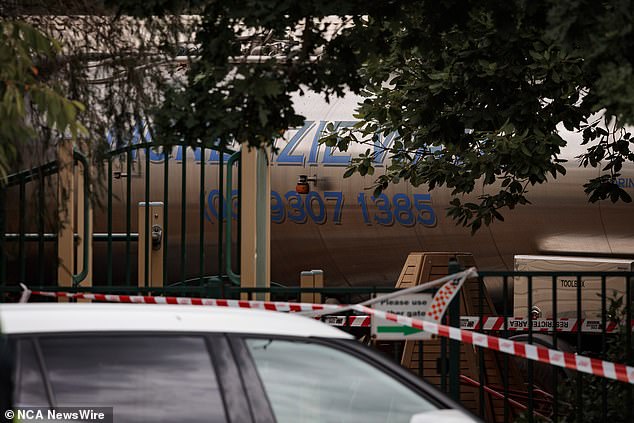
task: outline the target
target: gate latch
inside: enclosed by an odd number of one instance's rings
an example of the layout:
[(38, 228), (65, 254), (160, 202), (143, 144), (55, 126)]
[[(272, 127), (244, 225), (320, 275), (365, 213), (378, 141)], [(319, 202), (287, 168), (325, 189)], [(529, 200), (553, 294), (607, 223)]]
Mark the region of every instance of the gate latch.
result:
[(161, 248), (162, 236), (162, 227), (159, 225), (153, 225), (151, 229), (152, 246), (153, 250), (158, 250)]

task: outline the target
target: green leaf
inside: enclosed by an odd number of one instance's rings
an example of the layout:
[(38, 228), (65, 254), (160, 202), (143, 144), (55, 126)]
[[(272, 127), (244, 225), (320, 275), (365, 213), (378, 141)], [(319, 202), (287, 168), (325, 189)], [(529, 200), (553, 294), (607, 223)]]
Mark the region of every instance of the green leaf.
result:
[(355, 173), (356, 169), (357, 168), (351, 167), (353, 168), (349, 168), (344, 172), (343, 176), (344, 178), (348, 178), (352, 176)]

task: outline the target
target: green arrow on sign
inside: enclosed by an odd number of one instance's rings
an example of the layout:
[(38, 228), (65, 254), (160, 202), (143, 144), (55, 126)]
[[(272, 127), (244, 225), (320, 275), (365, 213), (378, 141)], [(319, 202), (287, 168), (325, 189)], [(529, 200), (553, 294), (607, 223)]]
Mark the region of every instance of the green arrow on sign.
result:
[(422, 330), (405, 326), (377, 326), (377, 333), (402, 333), (406, 336), (415, 333), (421, 332)]

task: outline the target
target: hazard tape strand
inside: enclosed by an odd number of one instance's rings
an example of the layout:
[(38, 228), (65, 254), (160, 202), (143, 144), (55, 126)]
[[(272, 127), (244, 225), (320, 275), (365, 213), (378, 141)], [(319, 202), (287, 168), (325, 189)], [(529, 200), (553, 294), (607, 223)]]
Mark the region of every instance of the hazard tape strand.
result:
[[(480, 318), (477, 316), (460, 316), (460, 329), (492, 331), (500, 332), (505, 331), (514, 332), (529, 331), (529, 319), (524, 317), (506, 317), (506, 328), (504, 324), (505, 318), (497, 316), (482, 317), (483, 325), (480, 324)], [(575, 318), (556, 318), (557, 332), (568, 333), (574, 333), (580, 330), (585, 333), (617, 333), (621, 327), (617, 322), (611, 321), (606, 322), (604, 331), (601, 319), (583, 319), (579, 320)], [(330, 315), (325, 318), (324, 322), (332, 326), (339, 327), (371, 327), (371, 316), (366, 315), (360, 316), (336, 316)], [(553, 332), (554, 319), (550, 318), (532, 319), (532, 326), (533, 332)], [(634, 319), (630, 326), (634, 331)]]
[(535, 361), (618, 381), (634, 384), (634, 367), (628, 366), (552, 349), (496, 337), (480, 333), (451, 327), (433, 322), (420, 320), (373, 309), (363, 306), (355, 305), (353, 309), (390, 321), (464, 343), (501, 352)]
[[(111, 302), (129, 303), (164, 304), (199, 305), (230, 307), (250, 308), (284, 312), (297, 312), (309, 316), (318, 317), (325, 314), (329, 314), (334, 311), (343, 312), (352, 309), (352, 305), (319, 304), (240, 300), (209, 299), (182, 297), (170, 297), (139, 295), (128, 295), (85, 293), (78, 293), (43, 291), (32, 291), (22, 284), (23, 292), (21, 301), (27, 301), (29, 295), (34, 295), (52, 297), (59, 297)], [(475, 268), (470, 268), (463, 271), (450, 275), (419, 285), (397, 291), (364, 301), (360, 305), (367, 306), (377, 302), (386, 300), (409, 293), (419, 292), (449, 281), (458, 280), (464, 281), (468, 277), (478, 276)]]
[(340, 311), (343, 307), (430, 333), (464, 343), (560, 367), (627, 383), (634, 384), (634, 367), (619, 364), (552, 349), (452, 327), (429, 321), (425, 321), (377, 310), (358, 304), (344, 306), (340, 305), (237, 300), (173, 297), (165, 297), (105, 294), (32, 291), (32, 295), (124, 303), (169, 304), (194, 305), (256, 309), (283, 312), (331, 311), (335, 312)]
[(248, 300), (215, 299), (203, 298), (135, 295), (102, 294), (96, 293), (75, 293), (43, 291), (31, 291), (31, 295), (73, 299), (79, 299), (106, 302), (145, 304), (199, 305), (206, 306), (259, 309), (264, 310), (284, 312), (336, 311), (340, 310), (344, 306), (338, 305), (302, 303), (258, 301)]

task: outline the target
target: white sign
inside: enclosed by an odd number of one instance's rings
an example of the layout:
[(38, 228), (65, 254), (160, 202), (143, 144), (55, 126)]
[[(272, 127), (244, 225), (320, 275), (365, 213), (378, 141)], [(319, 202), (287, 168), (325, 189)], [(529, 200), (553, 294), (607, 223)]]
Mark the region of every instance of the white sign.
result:
[[(386, 312), (422, 320), (425, 316), (428, 308), (433, 296), (430, 294), (409, 294), (378, 302), (372, 305), (372, 308)], [(395, 322), (389, 321), (373, 316), (371, 326), (372, 332), (372, 336), (379, 340), (424, 340), (431, 339), (431, 334)]]

